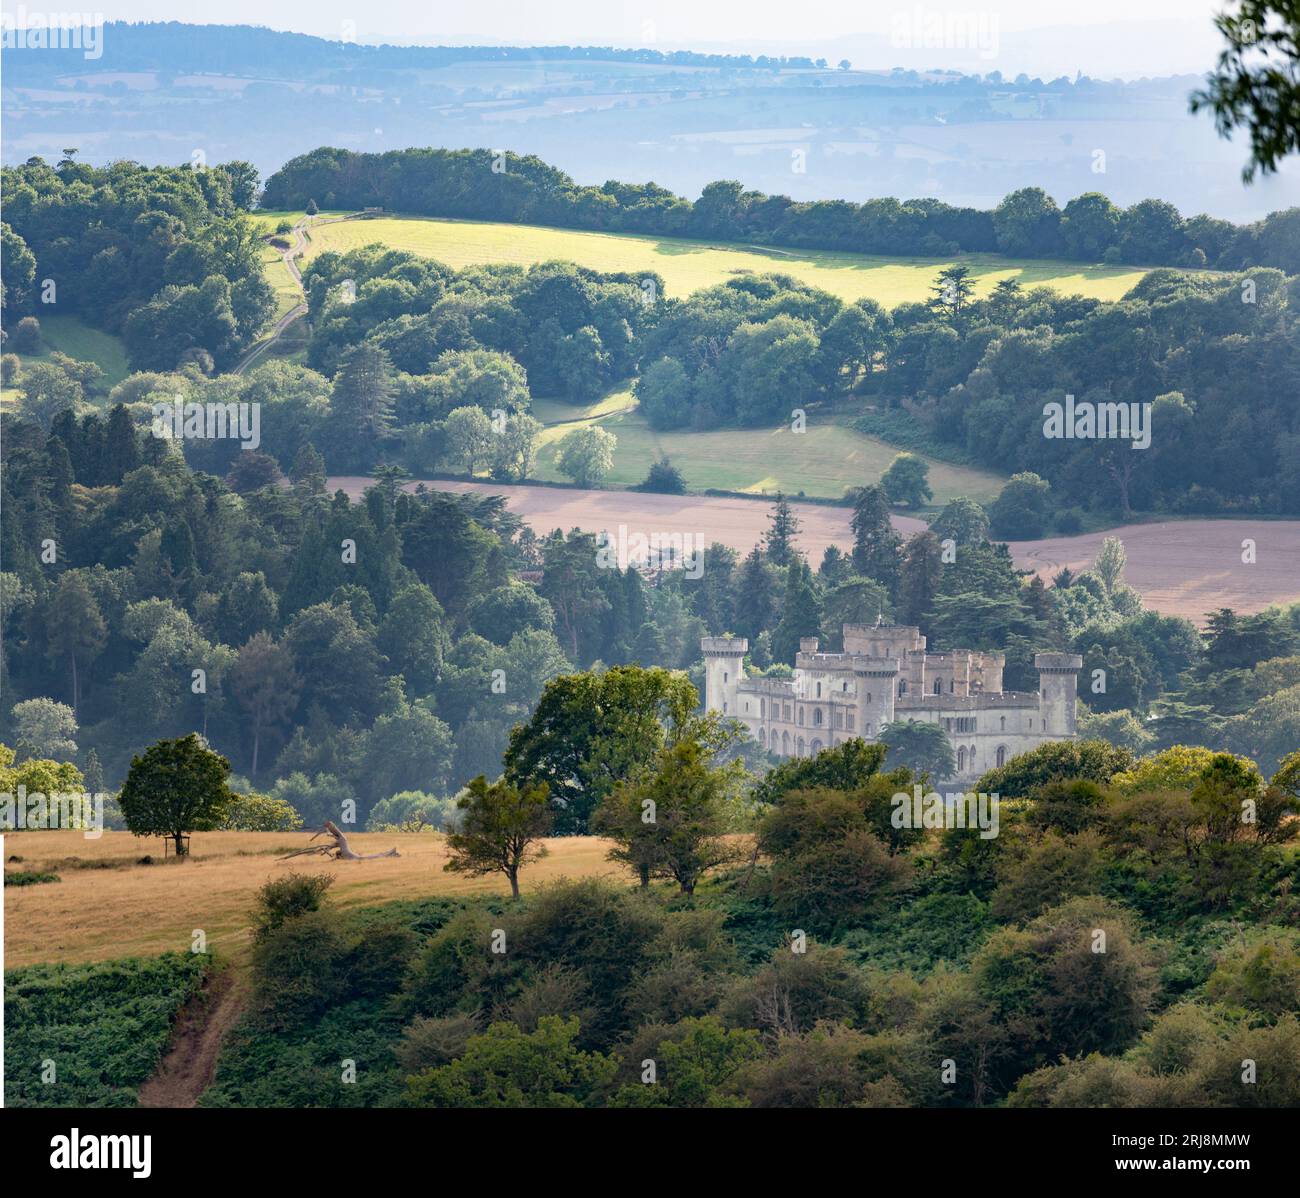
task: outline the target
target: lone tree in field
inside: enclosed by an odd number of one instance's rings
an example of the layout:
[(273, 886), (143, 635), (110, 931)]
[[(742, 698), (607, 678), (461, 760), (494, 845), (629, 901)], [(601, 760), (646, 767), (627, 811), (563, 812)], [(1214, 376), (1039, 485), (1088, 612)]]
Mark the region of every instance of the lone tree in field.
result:
[(881, 478), (881, 483), (891, 503), (919, 508), (934, 497), (928, 482), (928, 465), (924, 460), (911, 453), (899, 453)]
[(518, 879), (521, 868), (546, 855), (545, 846), (535, 843), (551, 830), (551, 814), (548, 801), (549, 789), (545, 783), (518, 788), (502, 780), (489, 784), (481, 774), (467, 785), (468, 793), (457, 802), (461, 817), (459, 829), (447, 836), (452, 856), (443, 869), (476, 877), (501, 872), (510, 882), (513, 898), (520, 895)]
[(227, 785), (230, 768), (228, 760), (207, 748), (195, 732), (182, 738), (160, 741), (132, 760), (127, 778), (120, 793), (119, 802), (128, 830), (139, 836), (158, 835), (173, 838), (178, 856), (186, 854), (184, 835), (195, 830), (208, 830), (218, 825), (233, 797)]
[(606, 429), (596, 426), (587, 426), (570, 432), (558, 442), (556, 462), (558, 469), (572, 478), (579, 487), (597, 487), (612, 468), (617, 438)]

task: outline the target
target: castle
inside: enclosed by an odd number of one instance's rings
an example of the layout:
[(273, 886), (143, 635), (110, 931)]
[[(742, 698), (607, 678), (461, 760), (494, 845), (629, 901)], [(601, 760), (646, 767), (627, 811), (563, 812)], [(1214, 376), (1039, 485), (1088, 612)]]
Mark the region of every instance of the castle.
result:
[(1076, 737), (1075, 702), (1081, 656), (1043, 652), (1034, 656), (1041, 683), (1036, 694), (1002, 691), (1005, 654), (963, 650), (931, 654), (917, 626), (877, 625), (843, 625), (843, 653), (821, 653), (817, 637), (801, 639), (793, 678), (745, 678), (743, 660), (749, 646), (745, 638), (707, 637), (701, 641), (706, 670), (706, 708), (739, 719), (763, 748), (780, 757), (807, 757), (857, 736), (874, 741), (885, 723), (910, 719), (940, 724), (948, 734), (956, 762), (955, 782), (968, 781), (1045, 742)]

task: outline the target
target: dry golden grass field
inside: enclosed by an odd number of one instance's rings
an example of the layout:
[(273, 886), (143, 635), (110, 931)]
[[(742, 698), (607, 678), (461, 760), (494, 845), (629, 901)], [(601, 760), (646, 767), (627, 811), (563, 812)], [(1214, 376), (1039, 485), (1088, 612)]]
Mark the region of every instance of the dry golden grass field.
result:
[[(3, 839), (4, 856), (21, 855), (23, 870), (57, 872), (62, 881), (4, 890), (4, 964), (7, 969), (42, 962), (82, 962), (189, 950), (194, 929), (203, 929), (210, 949), (225, 959), (241, 959), (249, 945), (250, 913), (256, 891), (268, 880), (292, 872), (331, 873), (336, 880), (329, 893), (334, 906), (344, 909), (440, 895), (509, 894), (508, 884), (500, 875), (475, 879), (443, 871), (447, 851), (443, 836), (431, 833), (350, 833), (351, 847), (364, 854), (398, 847), (401, 857), (340, 863), (311, 856), (280, 862), (278, 856), (308, 844), (309, 833), (195, 832), (189, 861), (162, 860), (163, 842), (110, 831), (94, 841), (75, 831), (9, 833)], [(561, 838), (546, 841), (548, 855), (520, 875), (523, 893), (556, 878), (600, 875), (631, 878), (627, 872), (606, 860), (608, 842), (594, 838)], [(150, 866), (136, 863), (147, 854), (155, 860)]]

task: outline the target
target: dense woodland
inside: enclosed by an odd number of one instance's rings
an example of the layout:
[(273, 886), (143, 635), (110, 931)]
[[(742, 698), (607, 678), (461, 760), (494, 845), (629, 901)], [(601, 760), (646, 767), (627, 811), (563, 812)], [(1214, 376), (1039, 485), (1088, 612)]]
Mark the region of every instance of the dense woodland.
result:
[[(277, 359), (236, 376), (220, 368), (264, 319), (268, 297), (245, 216), (257, 182), (240, 163), (207, 171), (85, 167), (72, 160), (5, 171), (8, 314), (38, 311), (39, 279), (58, 274), (58, 299), (97, 324), (120, 329), (139, 371), (109, 389), (94, 364), (27, 352), (40, 338), (38, 320), (11, 321), (5, 381), (23, 388), (19, 410), (5, 412), (2, 550), (7, 736), (33, 759), (65, 762), (117, 786), (132, 756), (151, 741), (198, 729), (231, 760), (244, 789), (273, 792), (312, 822), (356, 796), (364, 822), (378, 805), (408, 791), (442, 805), (476, 774), (495, 775), (514, 725), (527, 720), (548, 681), (573, 671), (632, 662), (700, 673), (699, 637), (732, 631), (751, 640), (753, 669), (789, 670), (802, 635), (837, 646), (841, 624), (885, 617), (919, 624), (934, 647), (1004, 650), (1009, 689), (1034, 689), (1033, 652), (1072, 648), (1110, 681), (1083, 699), (1097, 733), (1138, 750), (1185, 743), (1234, 748), (1274, 768), (1297, 733), (1297, 611), (1216, 616), (1207, 631), (1144, 611), (1122, 581), (1122, 552), (1080, 577), (1025, 581), (993, 538), (1076, 530), (1084, 513), (1138, 510), (1286, 512), (1298, 493), (1296, 281), (1271, 268), (1216, 275), (1156, 270), (1120, 304), (1005, 286), (978, 300), (960, 266), (937, 277), (933, 302), (884, 310), (868, 301), (852, 304), (779, 275), (743, 276), (683, 299), (664, 299), (659, 279), (593, 272), (564, 263), (462, 269), (379, 247), (313, 258), (304, 275), (312, 328), (303, 364)], [(602, 569), (591, 535), (533, 536), (496, 500), (399, 490), (408, 473), (446, 472), (526, 480), (536, 457), (532, 395), (591, 401), (629, 377), (653, 428), (770, 427), (806, 404), (811, 421), (847, 406), (867, 428), (1017, 472), (988, 512), (958, 499), (906, 545), (889, 527), (890, 505), (926, 503), (925, 464), (905, 454), (882, 482), (854, 494), (854, 541), (806, 563), (788, 504), (777, 502), (767, 539), (746, 556), (714, 544), (697, 576)], [(1138, 452), (1122, 442), (1049, 440), (1038, 434), (1043, 400), (1067, 393), (1155, 404), (1152, 448)], [(151, 436), (153, 404), (183, 400), (258, 405), (262, 443)], [(566, 468), (578, 482), (598, 483), (608, 448), (591, 429)], [(328, 473), (373, 473), (376, 482), (360, 505), (325, 493)], [(898, 745), (907, 761), (941, 771), (944, 746)], [(658, 464), (645, 485), (679, 488), (671, 463)], [(96, 291), (123, 276), (131, 286), (112, 304)]]
[(170, 369), (191, 360), (206, 370), (227, 369), (270, 320), (275, 298), (261, 271), (261, 245), (243, 211), (253, 204), (257, 176), (246, 163), (201, 169), (160, 167), (148, 169), (126, 161), (97, 169), (68, 156), (54, 168), (39, 159), (3, 171), (0, 180), (4, 198), (5, 314), (11, 329), (24, 314), (48, 311), (76, 314), (95, 326), (122, 336), (136, 369)]
[[(700, 673), (699, 637), (733, 632), (750, 638), (754, 668), (788, 672), (801, 636), (819, 635), (834, 648), (843, 623), (889, 618), (919, 623), (934, 647), (1004, 650), (1008, 689), (1034, 690), (1033, 653), (1071, 647), (1108, 678), (1104, 692), (1082, 694), (1097, 734), (1140, 750), (1181, 743), (1234, 747), (1271, 769), (1300, 738), (1300, 607), (1245, 617), (1220, 612), (1204, 637), (1189, 622), (1146, 612), (1123, 580), (1123, 548), (1114, 543), (1088, 574), (1058, 576), (1053, 587), (1016, 575), (1005, 547), (989, 540), (989, 517), (970, 500), (953, 501), (927, 531), (904, 543), (889, 525), (889, 499), (882, 486), (867, 488), (855, 500), (853, 544), (829, 550), (815, 569), (796, 552), (797, 523), (785, 501), (776, 503), (765, 542), (743, 557), (719, 544), (706, 549), (700, 571), (666, 570), (651, 578), (602, 563), (595, 536), (574, 531), (538, 538), (494, 498), (399, 491), (401, 471), (385, 471), (360, 504), (326, 494), (320, 457), (308, 446), (297, 455), (286, 485), (261, 475), (220, 477), (189, 467), (172, 441), (141, 434), (121, 403), (106, 416), (61, 414), (46, 432), (33, 422), (8, 423), (0, 539), (3, 556), (5, 736), (35, 759), (72, 760), (116, 788), (132, 756), (154, 740), (198, 730), (232, 762), (244, 788), (274, 793), (314, 823), (354, 796), (363, 822), (386, 800), (411, 790), (443, 803), (476, 774), (496, 774), (513, 726), (528, 721), (548, 681), (578, 670), (633, 662)], [(903, 759), (938, 770), (933, 746), (899, 747)], [(249, 387), (273, 384), (282, 365), (252, 372)], [(46, 542), (58, 547), (54, 564), (39, 557)], [(945, 564), (941, 540), (958, 547)]]

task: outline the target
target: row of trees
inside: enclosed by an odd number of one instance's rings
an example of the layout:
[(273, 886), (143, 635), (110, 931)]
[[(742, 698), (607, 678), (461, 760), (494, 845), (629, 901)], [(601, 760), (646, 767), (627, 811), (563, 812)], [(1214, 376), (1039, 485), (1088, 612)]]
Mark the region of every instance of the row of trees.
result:
[(1078, 196), (1062, 209), (1038, 187), (1010, 193), (993, 211), (954, 207), (935, 199), (798, 202), (749, 190), (734, 179), (709, 183), (693, 203), (657, 185), (613, 182), (584, 187), (538, 158), (483, 150), (413, 149), (370, 154), (324, 146), (289, 161), (267, 180), (263, 203), (270, 208), (299, 209), (312, 200), (327, 208), (359, 209), (370, 206), (419, 215), (533, 223), (878, 254), (939, 256), (962, 252), (1000, 252), (1015, 256), (1241, 269), (1252, 266), (1273, 266), (1294, 274), (1300, 267), (1300, 213), (1295, 208), (1244, 228), (1204, 215), (1184, 219), (1172, 205), (1152, 198), (1121, 210), (1100, 192)]

